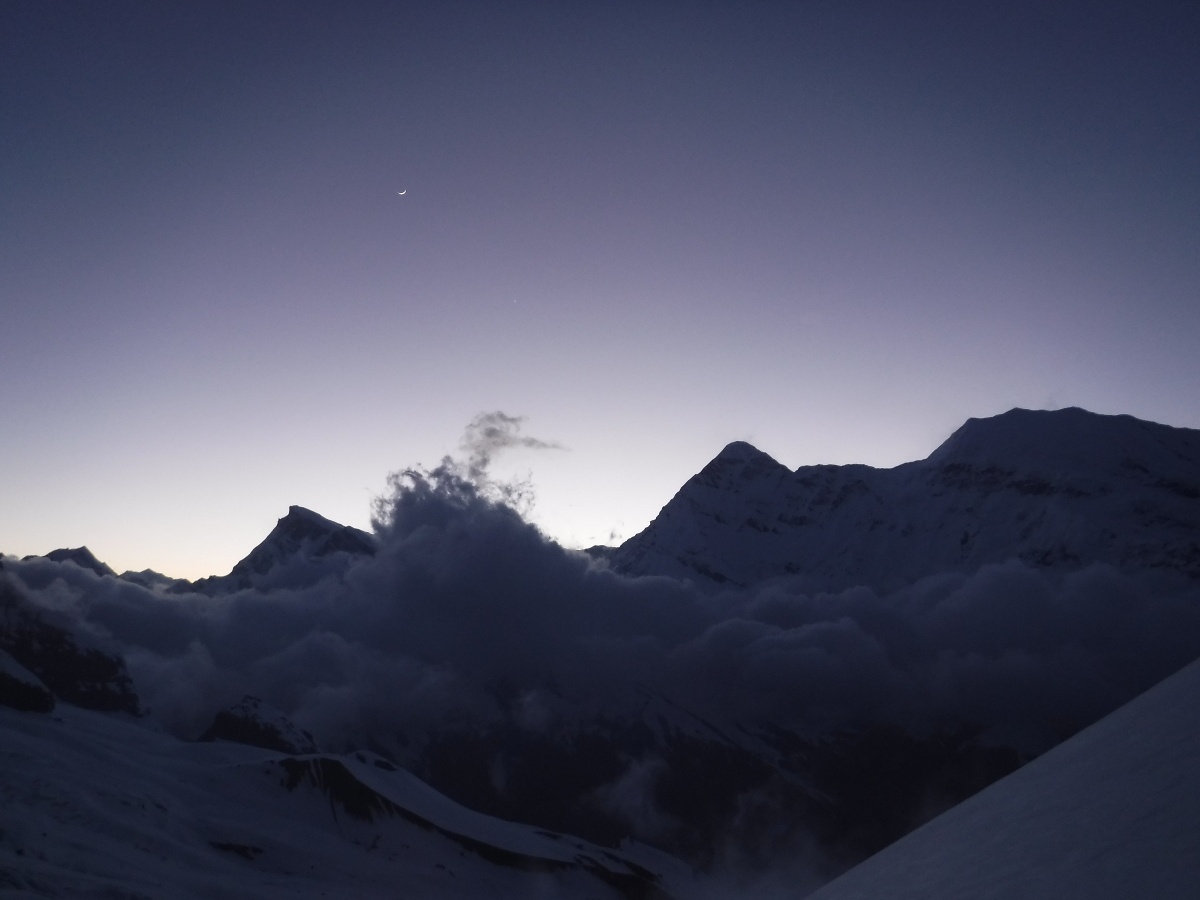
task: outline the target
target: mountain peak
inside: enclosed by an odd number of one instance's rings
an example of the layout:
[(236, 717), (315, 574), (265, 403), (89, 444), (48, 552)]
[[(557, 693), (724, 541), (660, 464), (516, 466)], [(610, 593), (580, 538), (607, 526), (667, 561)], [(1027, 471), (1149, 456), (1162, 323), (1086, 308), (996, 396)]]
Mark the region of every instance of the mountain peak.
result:
[(282, 522), (290, 520), (310, 522), (328, 527), (337, 528), (343, 527), (341, 525), (305, 507), (297, 505), (290, 505), (286, 516), (282, 517), (278, 522)]
[(753, 481), (772, 475), (782, 477), (790, 474), (790, 470), (766, 453), (743, 441), (736, 441), (726, 445), (693, 479), (699, 483), (712, 487), (727, 486)]
[(1112, 471), (1120, 467), (1150, 470), (1170, 476), (1182, 467), (1194, 471), (1198, 462), (1195, 451), (1200, 435), (1197, 431), (1141, 420), (1129, 415), (1106, 415), (1074, 407), (1057, 410), (1034, 410), (1015, 408), (994, 417), (969, 419), (926, 459), (935, 464), (997, 465), (1011, 470), (1042, 473)]
[(771, 459), (769, 455), (746, 441), (732, 441), (722, 449), (716, 458), (731, 461), (742, 462), (766, 458)]
[(744, 441), (735, 441), (726, 445), (710, 462), (700, 474), (715, 468), (723, 472), (738, 467), (746, 473), (757, 473), (763, 470), (781, 469), (785, 471), (790, 471), (767, 453)]
[(258, 585), (261, 578), (281, 566), (286, 567), (341, 553), (350, 558), (374, 555), (377, 549), (376, 538), (372, 535), (354, 527), (342, 525), (302, 506), (292, 505), (285, 516), (281, 517), (267, 537), (244, 558), (236, 564), (228, 575), (206, 578), (194, 583), (196, 589), (207, 593), (244, 589)]
[(282, 556), (292, 555), (303, 548), (312, 556), (323, 556), (338, 551), (343, 551), (356, 555), (373, 555), (376, 549), (374, 536), (355, 528), (339, 524), (304, 507), (291, 505), (287, 515), (279, 519), (275, 527), (263, 542), (234, 568), (231, 574), (255, 572), (262, 574), (279, 562)]
[[(69, 562), (83, 568), (88, 569), (101, 576), (116, 576), (116, 572), (110, 567), (96, 558), (94, 554), (85, 546), (75, 548), (60, 548), (45, 554), (45, 558), (51, 561), (60, 563)], [(37, 557), (25, 556), (26, 560)]]

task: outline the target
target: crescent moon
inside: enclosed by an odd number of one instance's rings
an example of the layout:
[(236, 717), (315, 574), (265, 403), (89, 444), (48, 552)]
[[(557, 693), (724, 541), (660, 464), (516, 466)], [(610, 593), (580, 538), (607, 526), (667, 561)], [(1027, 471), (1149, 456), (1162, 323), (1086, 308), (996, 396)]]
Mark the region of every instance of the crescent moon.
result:
[(402, 195), (406, 194), (406, 192), (407, 188), (403, 191), (398, 192), (398, 195), (404, 196)]

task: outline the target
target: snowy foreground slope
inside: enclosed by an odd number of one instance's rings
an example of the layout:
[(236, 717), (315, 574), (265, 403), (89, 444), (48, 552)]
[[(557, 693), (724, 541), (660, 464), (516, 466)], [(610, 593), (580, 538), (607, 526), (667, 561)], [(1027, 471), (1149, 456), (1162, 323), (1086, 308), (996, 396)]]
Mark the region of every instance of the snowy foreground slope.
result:
[(1049, 899), (1200, 898), (1200, 660), (1061, 745), (876, 854), (813, 895), (814, 900), (900, 900), (1045, 898)]
[[(389, 898), (504, 897), (668, 897), (690, 881), (684, 867), (646, 847), (610, 852), (571, 837), (498, 820), (465, 809), (384, 760), (365, 754), (295, 757), (238, 744), (182, 742), (129, 719), (59, 704), (54, 714), (18, 712), (0, 707), (0, 896), (260, 898), (287, 897)], [(668, 870), (666, 879), (644, 867)]]

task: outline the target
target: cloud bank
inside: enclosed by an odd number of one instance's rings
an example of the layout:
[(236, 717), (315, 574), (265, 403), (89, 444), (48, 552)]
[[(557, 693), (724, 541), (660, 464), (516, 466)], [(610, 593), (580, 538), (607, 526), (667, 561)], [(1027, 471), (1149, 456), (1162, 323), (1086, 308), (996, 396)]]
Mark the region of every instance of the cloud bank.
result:
[[(633, 686), (648, 688), (709, 717), (754, 728), (769, 725), (810, 732), (881, 722), (916, 730), (965, 720), (986, 726), (994, 737), (1037, 751), (1102, 715), (1200, 654), (1200, 588), (1171, 574), (1131, 573), (1100, 565), (1065, 574), (1010, 561), (966, 574), (938, 574), (883, 596), (867, 588), (814, 594), (791, 591), (786, 582), (714, 595), (669, 578), (623, 578), (583, 555), (559, 547), (468, 476), (472, 467), (444, 465), (430, 471), (408, 470), (393, 479), (393, 493), (376, 507), (380, 551), (347, 567), (344, 559), (329, 559), (325, 577), (314, 577), (314, 560), (301, 560), (305, 585), (222, 595), (174, 594), (43, 559), (6, 563), (36, 602), (126, 657), (143, 704), (182, 737), (196, 737), (219, 709), (251, 693), (284, 710), (330, 750), (374, 742), (397, 747), (432, 730), (540, 721), (546, 727), (568, 708), (618, 708)], [(511, 439), (503, 433), (483, 439), (493, 449)], [(296, 584), (283, 570), (274, 583)]]

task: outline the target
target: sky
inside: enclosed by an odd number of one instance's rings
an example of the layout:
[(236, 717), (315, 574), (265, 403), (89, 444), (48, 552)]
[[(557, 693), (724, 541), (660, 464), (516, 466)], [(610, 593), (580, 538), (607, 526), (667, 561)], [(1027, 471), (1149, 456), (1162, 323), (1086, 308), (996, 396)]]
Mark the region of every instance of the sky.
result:
[(1022, 408), (1080, 407), (1200, 428), (1200, 116), (1200, 10), (1169, 3), (286, 3), (77, 3), (9, 0), (0, 17), (0, 552), (22, 555), (85, 544), (112, 566), (192, 577), (228, 572), (294, 503), (363, 528), (390, 472), (459, 453), (464, 428), (483, 411), (523, 417), (524, 433), (556, 448), (519, 447), (495, 465), (497, 474), (531, 478), (538, 494), (531, 520), (568, 547), (623, 540), (644, 527), (684, 482), (731, 440), (748, 440), (790, 467), (814, 463), (894, 464), (925, 457), (967, 418)]

